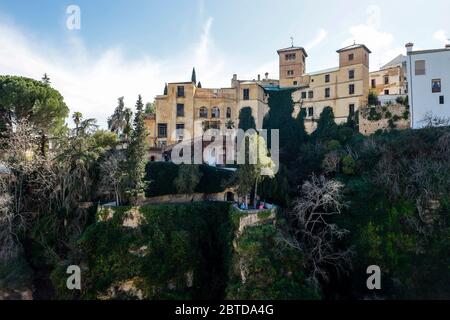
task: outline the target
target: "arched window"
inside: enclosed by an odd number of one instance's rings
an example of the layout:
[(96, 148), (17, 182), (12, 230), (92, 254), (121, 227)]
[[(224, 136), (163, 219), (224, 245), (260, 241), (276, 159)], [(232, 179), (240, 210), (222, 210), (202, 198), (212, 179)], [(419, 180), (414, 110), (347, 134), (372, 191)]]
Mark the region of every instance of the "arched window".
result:
[(220, 118), (220, 109), (217, 107), (213, 107), (212, 110), (212, 115), (211, 113), (212, 118)]
[(201, 107), (199, 111), (199, 117), (202, 118), (207, 118), (208, 116), (208, 111), (206, 107)]
[(227, 107), (226, 116), (229, 120), (231, 117), (231, 108), (229, 107)]

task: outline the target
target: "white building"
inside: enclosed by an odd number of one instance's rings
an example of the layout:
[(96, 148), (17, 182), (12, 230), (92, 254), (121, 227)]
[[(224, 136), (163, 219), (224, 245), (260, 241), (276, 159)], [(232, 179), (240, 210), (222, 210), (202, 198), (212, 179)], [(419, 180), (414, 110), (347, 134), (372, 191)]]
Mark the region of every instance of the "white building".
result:
[(407, 72), (408, 92), (411, 115), (411, 123), (413, 128), (418, 128), (423, 127), (423, 120), (427, 113), (442, 118), (450, 118), (450, 44), (442, 49), (413, 51), (413, 44), (409, 42), (406, 46), (407, 50)]

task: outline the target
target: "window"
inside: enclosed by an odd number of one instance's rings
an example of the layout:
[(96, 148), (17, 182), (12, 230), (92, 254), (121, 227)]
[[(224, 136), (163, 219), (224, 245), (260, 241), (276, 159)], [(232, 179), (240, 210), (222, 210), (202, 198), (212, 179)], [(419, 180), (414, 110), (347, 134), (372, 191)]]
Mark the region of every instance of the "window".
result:
[(218, 107), (214, 107), (212, 108), (211, 117), (214, 118), (220, 118), (220, 109)]
[(229, 120), (232, 116), (231, 112), (231, 108), (229, 107), (227, 107), (226, 116)]
[(354, 115), (355, 111), (355, 106), (354, 104), (350, 104), (349, 107), (349, 115)]
[(433, 79), (432, 82), (432, 93), (440, 93), (441, 91), (441, 79)]
[(291, 54), (287, 54), (286, 53), (285, 58), (287, 61), (291, 60), (295, 60), (296, 58), (296, 54), (294, 53), (289, 53)]
[(162, 138), (166, 138), (167, 136), (167, 124), (158, 124), (158, 137)]
[(443, 105), (444, 103), (444, 96), (440, 96), (439, 99), (439, 103)]
[(297, 81), (293, 81), (293, 85), (296, 86), (297, 86), (298, 82)]
[(376, 88), (376, 79), (372, 79), (371, 82), (371, 84), (372, 88)]
[(177, 117), (184, 117), (184, 104), (177, 104)]
[(348, 56), (348, 60), (351, 61), (355, 60), (354, 59), (354, 54), (349, 54)]
[(349, 94), (351, 94), (351, 95), (355, 93), (355, 85), (354, 84), (350, 84), (349, 87)]
[(308, 117), (313, 117), (314, 115), (314, 108), (313, 107), (309, 107), (308, 110)]
[(199, 111), (199, 117), (202, 118), (207, 118), (208, 116), (208, 111), (206, 107), (201, 107)]
[(421, 75), (425, 75), (426, 73), (426, 69), (425, 60), (418, 60), (416, 61), (415, 62), (415, 75), (417, 76)]
[(307, 96), (307, 92), (302, 92), (301, 94), (301, 98), (304, 99), (306, 99)]
[(330, 88), (325, 88), (325, 98), (329, 98), (330, 96)]
[(185, 97), (185, 95), (184, 86), (177, 86), (177, 97)]
[(384, 79), (384, 83), (385, 85), (389, 84), (389, 76), (385, 76)]
[(330, 75), (328, 74), (326, 75), (325, 76), (325, 83), (329, 83), (330, 81)]
[(314, 92), (313, 91), (309, 91), (308, 94), (308, 98), (310, 99), (314, 98)]
[(243, 100), (249, 100), (250, 96), (249, 98), (250, 94), (250, 89), (243, 89)]
[(389, 95), (390, 94), (390, 90), (384, 90), (384, 95)]
[(287, 70), (287, 76), (293, 76), (294, 74), (294, 70)]
[(183, 124), (176, 124), (176, 133), (177, 139), (178, 141), (182, 141), (184, 137), (184, 131), (185, 125)]
[(349, 79), (354, 79), (355, 77), (355, 71), (353, 70), (349, 70)]

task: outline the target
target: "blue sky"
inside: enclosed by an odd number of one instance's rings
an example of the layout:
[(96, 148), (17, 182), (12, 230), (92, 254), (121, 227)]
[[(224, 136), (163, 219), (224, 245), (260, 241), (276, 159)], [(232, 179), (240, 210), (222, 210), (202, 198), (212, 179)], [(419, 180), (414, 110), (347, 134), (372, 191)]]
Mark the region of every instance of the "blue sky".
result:
[[(371, 69), (375, 69), (404, 51), (404, 43), (412, 41), (418, 49), (443, 47), (450, 36), (450, 0), (422, 1), (387, 1), (323, 0), (305, 1), (283, 0), (279, 1), (253, 0), (192, 1), (109, 0), (42, 0), (36, 1), (14, 0), (0, 0), (0, 73), (22, 75), (39, 79), (44, 72), (49, 73), (54, 86), (64, 95), (71, 111), (81, 111), (88, 117), (96, 117), (102, 126), (115, 107), (117, 97), (125, 96), (126, 105), (133, 106), (139, 92), (146, 101), (152, 101), (154, 96), (162, 92), (165, 81), (188, 81), (193, 65), (204, 87), (228, 86), (233, 73), (237, 73), (240, 78), (256, 78), (257, 74), (269, 72), (272, 77), (278, 77), (276, 50), (290, 45), (290, 36), (294, 37), (295, 45), (305, 46), (308, 52), (307, 72), (336, 66), (338, 62), (336, 50), (355, 41), (364, 43), (372, 50)], [(66, 28), (67, 7), (74, 4), (81, 8), (81, 30), (71, 31)]]

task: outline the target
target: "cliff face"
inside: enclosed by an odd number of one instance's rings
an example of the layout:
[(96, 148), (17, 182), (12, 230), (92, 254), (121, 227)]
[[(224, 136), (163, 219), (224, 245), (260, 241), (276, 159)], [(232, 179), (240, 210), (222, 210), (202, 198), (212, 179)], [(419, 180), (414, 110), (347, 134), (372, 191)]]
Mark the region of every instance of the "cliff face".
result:
[[(205, 299), (244, 298), (276, 298), (287, 297), (282, 293), (290, 291), (280, 280), (286, 276), (292, 282), (298, 281), (302, 274), (296, 272), (299, 268), (298, 254), (288, 258), (286, 250), (279, 259), (276, 238), (278, 232), (275, 225), (275, 210), (243, 212), (227, 203), (212, 202), (179, 205), (152, 205), (137, 207), (106, 209), (98, 213), (97, 222), (88, 229), (78, 243), (79, 249), (83, 254), (67, 264), (81, 265), (82, 273), (82, 289), (79, 295), (67, 296), (65, 265), (54, 271), (52, 275), (58, 298), (110, 299)], [(302, 297), (297, 291), (296, 296)]]

